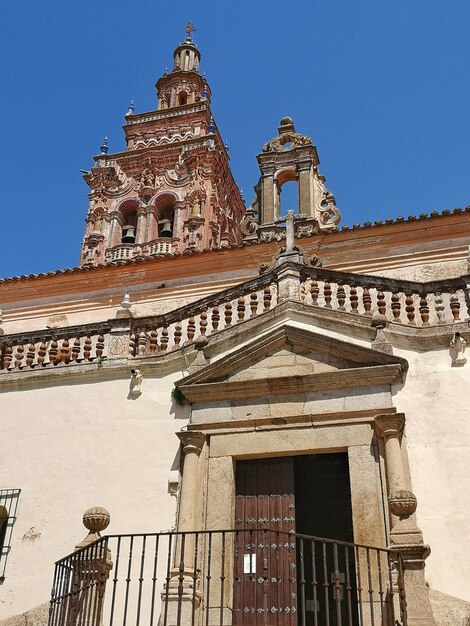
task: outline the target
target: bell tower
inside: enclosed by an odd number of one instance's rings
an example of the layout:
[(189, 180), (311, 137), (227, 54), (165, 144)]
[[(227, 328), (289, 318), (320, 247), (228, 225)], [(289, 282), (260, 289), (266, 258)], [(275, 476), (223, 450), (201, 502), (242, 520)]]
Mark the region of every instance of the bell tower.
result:
[(224, 247), (238, 243), (242, 237), (239, 226), (245, 211), (244, 203), (229, 166), (229, 156), (210, 111), (211, 90), (204, 76), (199, 73), (201, 54), (192, 38), (193, 27), (190, 22), (186, 28), (186, 39), (175, 49), (173, 69), (157, 80), (157, 109), (149, 112), (136, 113), (132, 102), (125, 116), (124, 130), (126, 142), (125, 150), (109, 155), (108, 143), (105, 139), (90, 171), (84, 173), (84, 178), (90, 188), (88, 209), (80, 265), (102, 265), (138, 257), (174, 254)]

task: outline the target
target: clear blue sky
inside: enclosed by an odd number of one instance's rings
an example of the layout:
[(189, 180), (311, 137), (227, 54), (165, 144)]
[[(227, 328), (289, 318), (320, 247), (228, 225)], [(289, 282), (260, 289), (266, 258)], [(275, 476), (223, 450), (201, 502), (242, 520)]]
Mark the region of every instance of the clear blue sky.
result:
[(255, 157), (263, 143), (274, 136), (281, 116), (293, 116), (297, 130), (311, 136), (320, 152), (321, 168), (343, 214), (343, 224), (470, 205), (470, 1), (421, 0), (291, 0), (200, 0), (171, 2), (158, 0), (2, 0), (0, 10), (1, 147), (0, 188), (1, 226), (0, 276), (20, 275), (77, 265), (87, 205), (87, 188), (78, 170), (89, 168), (104, 136), (108, 134), (111, 152), (124, 148), (121, 126), (131, 97), (138, 112), (156, 108), (154, 82), (172, 62), (172, 50), (184, 36), (184, 26), (190, 18), (198, 29), (194, 36), (202, 54), (201, 70), (205, 71), (213, 93), (213, 111), (222, 134), (228, 140), (234, 175), (248, 203), (259, 174)]

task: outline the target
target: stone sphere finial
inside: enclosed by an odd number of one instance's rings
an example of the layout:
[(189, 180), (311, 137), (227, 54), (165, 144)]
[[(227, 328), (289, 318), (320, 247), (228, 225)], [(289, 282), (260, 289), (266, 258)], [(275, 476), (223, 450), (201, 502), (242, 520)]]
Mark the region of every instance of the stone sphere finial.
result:
[(91, 532), (95, 533), (99, 533), (107, 528), (110, 522), (110, 514), (105, 508), (101, 507), (92, 507), (85, 511), (83, 515), (83, 523), (85, 527)]
[(283, 126), (289, 125), (293, 124), (293, 119), (287, 115), (280, 120), (280, 125)]

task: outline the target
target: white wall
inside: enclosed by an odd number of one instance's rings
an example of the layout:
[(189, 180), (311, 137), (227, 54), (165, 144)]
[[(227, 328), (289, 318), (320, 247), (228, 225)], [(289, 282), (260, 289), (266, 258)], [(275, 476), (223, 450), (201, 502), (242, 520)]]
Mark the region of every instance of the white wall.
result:
[(410, 367), (404, 387), (396, 389), (395, 406), (406, 414), (406, 432), (413, 490), (418, 500), (417, 521), (432, 552), (426, 563), (426, 580), (432, 588), (470, 601), (470, 562), (467, 541), (470, 536), (470, 426), (468, 402), (468, 391), (470, 387), (470, 362), (462, 367), (451, 367), (451, 359), (447, 349), (422, 353), (415, 353), (395, 350), (395, 354), (405, 357), (409, 361)]
[(181, 377), (181, 371), (161, 379), (146, 377), (143, 383), (143, 394), (137, 399), (128, 399), (129, 378), (95, 383), (61, 385), (0, 395), (0, 421), (2, 449), (0, 460), (0, 487), (21, 488), (16, 524), (13, 529), (12, 545), (4, 580), (0, 585), (0, 620), (50, 600), (54, 561), (73, 551), (74, 546), (85, 537), (87, 532), (81, 522), (83, 511), (92, 506), (103, 506), (111, 512), (111, 523), (106, 533), (153, 532), (170, 529), (174, 525), (176, 499), (167, 493), (169, 474), (179, 447), (179, 441), (174, 433), (187, 423), (185, 419), (175, 419), (170, 395), (174, 380)]

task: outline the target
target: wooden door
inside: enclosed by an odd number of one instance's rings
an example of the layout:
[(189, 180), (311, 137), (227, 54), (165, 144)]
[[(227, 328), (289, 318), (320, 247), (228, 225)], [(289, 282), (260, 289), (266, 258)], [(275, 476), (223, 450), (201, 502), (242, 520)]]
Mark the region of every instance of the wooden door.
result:
[(235, 524), (236, 529), (233, 613), (233, 626), (294, 626), (297, 622), (296, 579), (296, 560), (295, 527), (294, 467), (292, 457), (261, 459), (237, 462), (236, 470), (236, 491)]

